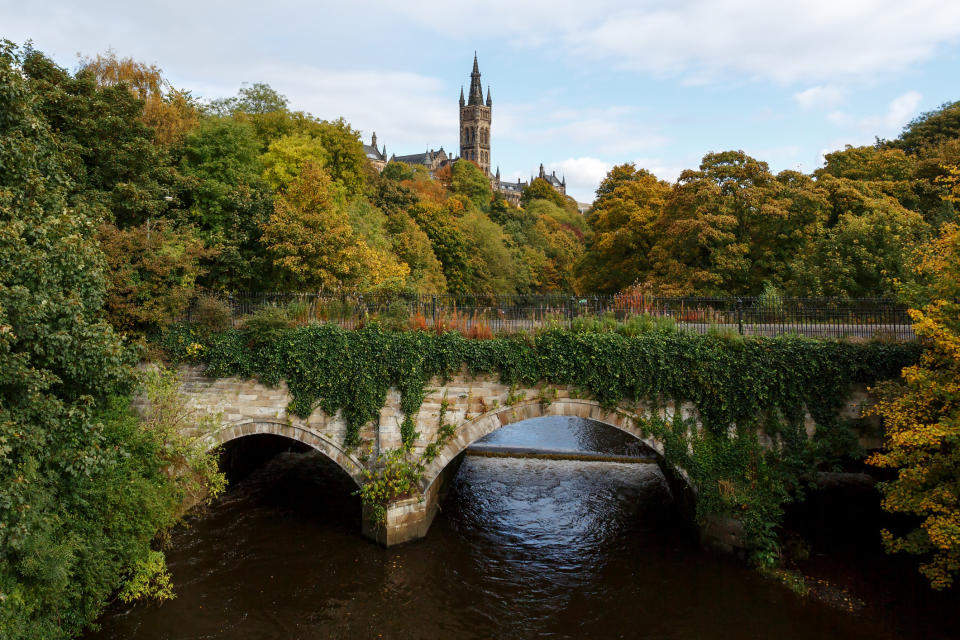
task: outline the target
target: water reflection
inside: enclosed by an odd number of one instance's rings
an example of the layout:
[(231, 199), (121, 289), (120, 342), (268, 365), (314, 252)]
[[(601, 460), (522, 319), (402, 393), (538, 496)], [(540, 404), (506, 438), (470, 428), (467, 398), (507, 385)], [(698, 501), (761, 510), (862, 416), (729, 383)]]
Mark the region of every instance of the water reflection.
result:
[[(240, 483), (206, 513), (175, 533), (169, 559), (179, 597), (162, 605), (116, 606), (102, 621), (103, 629), (88, 639), (188, 639), (452, 638), (783, 638), (909, 638), (910, 624), (883, 628), (801, 600), (738, 565), (699, 551), (678, 525), (667, 488), (657, 466), (467, 457), (426, 540), (389, 550), (374, 546), (359, 535), (360, 510), (351, 480), (319, 454), (282, 453)], [(617, 432), (584, 437), (591, 426), (580, 421), (549, 418), (504, 429), (491, 439), (503, 445), (560, 448), (619, 446)], [(546, 437), (530, 437), (524, 426)], [(527, 440), (509, 440), (511, 431)]]

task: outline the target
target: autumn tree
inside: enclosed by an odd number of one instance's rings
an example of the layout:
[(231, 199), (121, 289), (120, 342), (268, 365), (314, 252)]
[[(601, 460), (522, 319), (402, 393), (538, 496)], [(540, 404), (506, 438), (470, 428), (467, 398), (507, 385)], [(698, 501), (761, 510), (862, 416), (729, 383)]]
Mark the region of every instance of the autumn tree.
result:
[(409, 272), (408, 266), (396, 260), (393, 255), (370, 247), (353, 229), (348, 215), (334, 198), (332, 180), (320, 166), (307, 162), (300, 173), (276, 199), (274, 212), (263, 226), (263, 241), (273, 258), (274, 264), (280, 272), (282, 285), (289, 290), (311, 290), (336, 289), (365, 290), (402, 287)]
[(578, 266), (581, 288), (586, 291), (615, 292), (647, 278), (651, 271), (650, 252), (656, 240), (655, 227), (671, 194), (671, 186), (647, 171), (630, 165), (620, 165), (612, 169), (597, 191), (601, 194), (585, 220), (592, 231), (586, 254)]
[(159, 144), (168, 146), (178, 143), (198, 123), (201, 110), (197, 102), (190, 93), (172, 86), (159, 67), (136, 61), (131, 58), (120, 58), (112, 51), (82, 60), (82, 70), (93, 75), (99, 87), (125, 86), (143, 103), (141, 120), (153, 130), (154, 138)]
[(96, 237), (105, 256), (108, 269), (108, 288), (104, 303), (104, 314), (114, 327), (125, 333), (139, 335), (156, 335), (164, 327), (183, 318), (190, 302), (197, 292), (199, 279), (202, 274), (201, 261), (212, 253), (190, 228), (178, 228), (169, 220), (160, 219), (140, 226), (121, 229), (110, 223), (102, 223)]
[[(935, 241), (923, 247), (916, 265), (916, 282), (903, 290), (910, 304), (914, 330), (925, 346), (919, 363), (903, 370), (901, 383), (888, 383), (878, 389), (880, 399), (873, 410), (883, 418), (886, 433), (885, 450), (870, 457), (871, 465), (896, 470), (897, 479), (881, 483), (884, 509), (917, 517), (919, 525), (903, 534), (884, 530), (883, 541), (888, 552), (905, 552), (919, 556), (922, 561), (920, 570), (937, 590), (949, 587), (960, 570), (960, 226), (948, 223)], [(953, 191), (960, 198), (960, 188)]]

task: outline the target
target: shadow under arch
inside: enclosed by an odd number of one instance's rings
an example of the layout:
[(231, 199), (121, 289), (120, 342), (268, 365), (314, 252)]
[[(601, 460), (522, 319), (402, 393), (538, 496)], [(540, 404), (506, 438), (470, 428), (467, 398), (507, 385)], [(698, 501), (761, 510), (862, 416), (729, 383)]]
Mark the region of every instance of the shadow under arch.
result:
[(203, 437), (209, 449), (244, 437), (262, 434), (282, 436), (301, 443), (323, 454), (332, 461), (350, 477), (359, 489), (363, 482), (363, 467), (362, 463), (328, 438), (306, 427), (277, 421), (248, 421), (240, 423), (227, 424)]
[(620, 410), (608, 410), (594, 400), (563, 398), (545, 404), (536, 399), (494, 409), (474, 418), (457, 428), (455, 435), (441, 449), (436, 458), (425, 467), (421, 485), (425, 496), (442, 491), (442, 486), (434, 486), (437, 481), (442, 485), (450, 479), (445, 471), (471, 444), (509, 424), (536, 418), (554, 416), (583, 418), (615, 428), (632, 436), (654, 451), (676, 499), (681, 505), (684, 511), (688, 511), (695, 498), (696, 489), (692, 484), (686, 471), (666, 458), (663, 443), (648, 434), (644, 434), (637, 425), (636, 414)]

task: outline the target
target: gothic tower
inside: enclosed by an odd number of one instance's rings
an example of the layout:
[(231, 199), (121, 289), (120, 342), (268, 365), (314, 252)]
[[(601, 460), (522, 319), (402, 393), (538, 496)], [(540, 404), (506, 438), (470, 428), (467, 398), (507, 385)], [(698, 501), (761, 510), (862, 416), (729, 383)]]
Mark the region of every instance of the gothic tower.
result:
[(463, 89), (461, 86), (460, 107), (460, 156), (465, 159), (471, 160), (477, 163), (486, 175), (490, 176), (490, 131), (492, 103), (489, 87), (487, 92), (486, 103), (484, 103), (477, 58), (475, 52), (469, 95), (469, 99), (465, 101)]

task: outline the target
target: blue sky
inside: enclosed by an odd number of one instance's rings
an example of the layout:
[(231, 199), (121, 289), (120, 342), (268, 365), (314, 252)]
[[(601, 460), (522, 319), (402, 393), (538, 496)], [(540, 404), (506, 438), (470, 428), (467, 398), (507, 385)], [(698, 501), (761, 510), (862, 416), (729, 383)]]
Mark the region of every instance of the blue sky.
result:
[(742, 149), (778, 169), (797, 168), (809, 172), (821, 165), (823, 152), (896, 135), (912, 117), (960, 97), (960, 0), (813, 0), (785, 3), (766, 0), (683, 1), (666, 2), (590, 0), (443, 2), (357, 0), (351, 3), (284, 0), (262, 3), (186, 1), (146, 2), (0, 0), (0, 36), (20, 43), (32, 38), (36, 47), (72, 70), (79, 57), (108, 50), (161, 66), (172, 83), (206, 99), (234, 94), (242, 82), (266, 82), (289, 97), (292, 107), (329, 119), (343, 116), (368, 139), (372, 130), (392, 154), (416, 153), (430, 147), (456, 148), (460, 84), (468, 84), (474, 49), (478, 54), (484, 84), (493, 87), (492, 159), (506, 179), (526, 178), (541, 164), (566, 176), (570, 193), (586, 203), (611, 165), (632, 161), (671, 181), (710, 151)]

